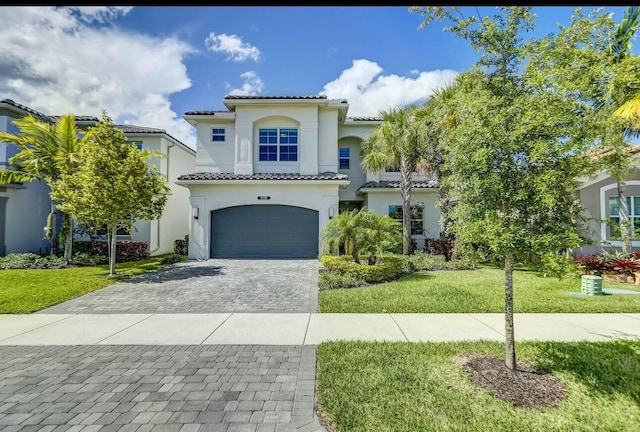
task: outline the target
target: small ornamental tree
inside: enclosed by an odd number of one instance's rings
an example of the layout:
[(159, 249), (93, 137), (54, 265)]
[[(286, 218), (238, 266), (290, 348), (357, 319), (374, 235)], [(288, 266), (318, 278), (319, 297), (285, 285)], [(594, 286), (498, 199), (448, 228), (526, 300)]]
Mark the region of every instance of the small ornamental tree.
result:
[(321, 239), (324, 244), (325, 253), (339, 254), (341, 247), (347, 255), (352, 255), (354, 262), (360, 263), (360, 256), (366, 256), (369, 264), (375, 264), (379, 257), (386, 253), (398, 251), (402, 244), (402, 224), (385, 215), (378, 215), (365, 207), (346, 212), (332, 218), (324, 228), (321, 234)]
[(452, 25), (446, 29), (468, 40), (481, 54), (481, 59), (473, 69), (460, 75), (445, 112), (453, 118), (441, 142), (447, 149), (446, 167), (449, 173), (443, 180), (458, 204), (448, 213), (451, 223), (450, 227), (462, 246), (480, 245), (488, 249), (504, 262), (505, 316), (505, 364), (511, 371), (516, 369), (516, 357), (514, 331), (513, 272), (516, 264), (527, 264), (561, 276), (569, 266), (566, 250), (581, 246), (584, 240), (578, 224), (582, 219), (582, 208), (576, 195), (577, 179), (585, 173), (589, 162), (583, 153), (593, 139), (583, 105), (552, 89), (536, 74), (532, 77), (526, 66), (528, 44), (523, 41), (524, 33), (532, 29), (535, 23), (529, 8), (503, 7), (492, 17), (463, 17), (456, 8), (427, 7), (419, 10), (426, 16), (425, 25), (435, 20), (447, 19)]
[(116, 236), (118, 228), (130, 225), (133, 221), (141, 219), (150, 220), (160, 218), (167, 200), (166, 192), (169, 190), (165, 185), (163, 177), (156, 169), (148, 164), (147, 159), (153, 155), (150, 151), (140, 150), (127, 143), (127, 138), (121, 130), (113, 125), (111, 118), (103, 111), (102, 119), (94, 126), (90, 128), (80, 146), (78, 157), (82, 162), (76, 170), (63, 174), (59, 180), (52, 182), (51, 191), (53, 197), (62, 202), (59, 207), (79, 220), (106, 227), (109, 256), (110, 275), (115, 275), (116, 247)]

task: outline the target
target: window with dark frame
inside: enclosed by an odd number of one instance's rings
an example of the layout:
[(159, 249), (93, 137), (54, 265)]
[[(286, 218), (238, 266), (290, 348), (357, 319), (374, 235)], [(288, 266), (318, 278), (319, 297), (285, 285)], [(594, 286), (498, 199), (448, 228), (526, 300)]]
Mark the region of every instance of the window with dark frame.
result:
[(259, 130), (259, 161), (263, 161), (272, 162), (276, 161), (287, 162), (294, 162), (298, 161), (298, 130), (293, 128), (264, 128)]
[(212, 131), (212, 141), (215, 142), (224, 142), (225, 140), (225, 129), (223, 128), (213, 128)]
[[(418, 204), (414, 205), (411, 205), (411, 235), (419, 235), (423, 234), (424, 230), (424, 208), (423, 204)], [(401, 223), (402, 223), (403, 209), (402, 205), (388, 205), (388, 213), (391, 218)]]
[(339, 169), (343, 169), (347, 170), (350, 169), (350, 148), (346, 147), (342, 148), (339, 148)]

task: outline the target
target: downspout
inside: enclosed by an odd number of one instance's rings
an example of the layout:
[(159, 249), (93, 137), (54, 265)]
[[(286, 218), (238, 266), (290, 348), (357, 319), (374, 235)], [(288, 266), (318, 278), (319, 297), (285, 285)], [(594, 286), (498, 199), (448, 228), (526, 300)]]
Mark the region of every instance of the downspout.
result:
[[(174, 146), (175, 144), (176, 143), (171, 143), (171, 144), (167, 146), (167, 153), (166, 158), (167, 162), (166, 167), (166, 176), (167, 182), (168, 184), (170, 178), (169, 175), (170, 158), (169, 156), (170, 152), (170, 148)], [(158, 219), (157, 230), (157, 247), (149, 251), (150, 255), (159, 250), (160, 248), (161, 241), (160, 240), (160, 219)]]

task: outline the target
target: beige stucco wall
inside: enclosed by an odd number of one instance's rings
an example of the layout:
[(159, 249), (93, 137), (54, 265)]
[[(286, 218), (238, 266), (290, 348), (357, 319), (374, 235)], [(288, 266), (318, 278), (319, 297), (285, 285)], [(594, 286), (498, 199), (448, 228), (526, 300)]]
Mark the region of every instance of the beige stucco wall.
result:
[(351, 184), (345, 189), (340, 190), (340, 201), (363, 201), (363, 196), (357, 194), (358, 189), (366, 182), (366, 178), (361, 166), (361, 139), (354, 137), (346, 137), (339, 140), (336, 152), (343, 147), (349, 148), (350, 152), (350, 167), (348, 170), (344, 169), (339, 169), (337, 172), (348, 175)]
[[(208, 259), (210, 255), (210, 243), (211, 211), (219, 209), (242, 205), (286, 205), (311, 209), (319, 211), (319, 233), (329, 220), (329, 212), (332, 211), (334, 215), (338, 215), (338, 184), (308, 184), (302, 183), (275, 184), (261, 183), (194, 185), (188, 186), (191, 191), (189, 213), (193, 207), (199, 208), (199, 219), (190, 218), (189, 259)], [(259, 200), (257, 196), (270, 196), (269, 201)], [(322, 247), (319, 243), (319, 253)]]
[[(197, 150), (195, 172), (232, 173), (234, 168), (235, 134), (235, 126), (232, 119), (216, 120), (207, 119), (205, 120), (200, 120), (196, 126), (197, 142)], [(225, 141), (221, 142), (216, 142), (212, 141), (212, 128), (225, 128)]]
[[(413, 236), (417, 243), (418, 250), (422, 250), (424, 246), (424, 237), (439, 237), (440, 229), (440, 210), (437, 205), (438, 199), (438, 194), (437, 190), (432, 190), (420, 191), (414, 190), (411, 202), (414, 205), (420, 203), (424, 204), (424, 226), (425, 234)], [(373, 192), (367, 194), (364, 205), (371, 210), (378, 214), (384, 215), (388, 215), (388, 205), (402, 205), (402, 199), (399, 190), (397, 191)]]

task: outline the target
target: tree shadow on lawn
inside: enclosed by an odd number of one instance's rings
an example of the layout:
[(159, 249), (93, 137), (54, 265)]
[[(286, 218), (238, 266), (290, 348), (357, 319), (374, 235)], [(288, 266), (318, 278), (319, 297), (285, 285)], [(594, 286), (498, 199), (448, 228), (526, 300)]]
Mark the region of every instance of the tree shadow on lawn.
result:
[(609, 395), (620, 394), (630, 397), (640, 406), (640, 341), (619, 340), (614, 342), (536, 342), (531, 344), (537, 348), (536, 363), (540, 366), (552, 371), (567, 373), (575, 377), (577, 381), (589, 388), (590, 392)]
[(147, 283), (159, 283), (184, 280), (193, 278), (217, 276), (223, 274), (223, 266), (201, 265), (185, 265), (182, 263), (176, 263), (163, 268), (122, 280), (121, 282), (130, 284)]

